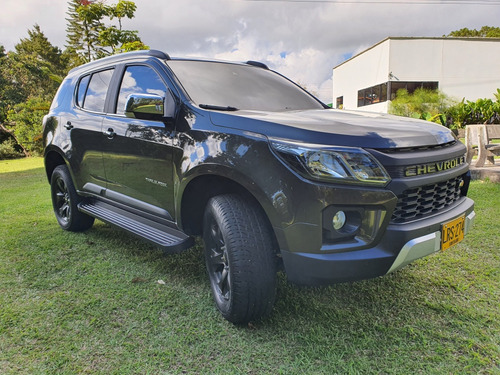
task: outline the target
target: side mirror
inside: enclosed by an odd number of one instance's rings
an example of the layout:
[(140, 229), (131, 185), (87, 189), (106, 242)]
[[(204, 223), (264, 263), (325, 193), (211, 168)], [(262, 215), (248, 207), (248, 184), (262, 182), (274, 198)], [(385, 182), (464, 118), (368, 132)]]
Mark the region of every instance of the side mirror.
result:
[(158, 95), (150, 94), (132, 94), (128, 96), (125, 106), (125, 117), (149, 120), (163, 121), (169, 118), (174, 118), (175, 104), (171, 95), (168, 91), (165, 98)]

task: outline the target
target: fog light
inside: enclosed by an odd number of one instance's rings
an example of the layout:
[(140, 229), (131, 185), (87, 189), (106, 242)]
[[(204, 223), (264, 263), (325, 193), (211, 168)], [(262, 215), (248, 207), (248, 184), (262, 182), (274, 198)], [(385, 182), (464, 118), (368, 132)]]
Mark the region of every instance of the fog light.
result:
[(346, 216), (344, 212), (342, 211), (338, 211), (334, 216), (332, 221), (334, 229), (337, 230), (341, 229), (345, 224), (346, 222)]

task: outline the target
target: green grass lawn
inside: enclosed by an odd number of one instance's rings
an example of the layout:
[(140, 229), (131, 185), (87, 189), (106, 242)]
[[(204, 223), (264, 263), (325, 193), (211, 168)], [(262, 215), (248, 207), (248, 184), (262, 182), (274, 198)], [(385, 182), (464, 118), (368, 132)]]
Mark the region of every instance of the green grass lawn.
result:
[(243, 327), (234, 326), (220, 317), (212, 302), (200, 246), (176, 256), (164, 256), (157, 249), (99, 221), (86, 233), (70, 233), (60, 230), (52, 211), (49, 188), (44, 172), (42, 158), (0, 162), (0, 374), (184, 374), (463, 374), (500, 374), (500, 184), (476, 181), (471, 184), (470, 196), (476, 201), (477, 220), (472, 232), (462, 243), (446, 251), (416, 262), (396, 273), (377, 279), (322, 288), (298, 288), (290, 285), (280, 276), (277, 305), (269, 319)]

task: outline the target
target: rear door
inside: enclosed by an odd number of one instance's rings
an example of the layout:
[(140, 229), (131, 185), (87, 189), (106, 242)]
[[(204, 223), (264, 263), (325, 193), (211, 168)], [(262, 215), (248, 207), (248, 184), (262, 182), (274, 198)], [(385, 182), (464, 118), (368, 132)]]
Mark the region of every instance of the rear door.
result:
[(102, 160), (102, 148), (105, 146), (101, 128), (104, 116), (105, 103), (114, 69), (106, 69), (81, 76), (77, 84), (77, 89), (75, 93), (74, 110), (64, 115), (62, 119), (65, 131), (69, 133), (71, 145), (66, 152), (74, 176), (77, 189), (92, 192), (99, 194), (106, 185), (104, 166)]
[(173, 128), (172, 124), (168, 125), (161, 121), (145, 120), (125, 117), (124, 110), (127, 97), (131, 94), (155, 94), (164, 97), (169, 90), (165, 82), (153, 67), (143, 64), (125, 65), (118, 90), (115, 113), (108, 114), (104, 120), (103, 127), (106, 143), (103, 154), (103, 158), (107, 181), (107, 197), (130, 206), (161, 216), (172, 219), (173, 207), (172, 146)]

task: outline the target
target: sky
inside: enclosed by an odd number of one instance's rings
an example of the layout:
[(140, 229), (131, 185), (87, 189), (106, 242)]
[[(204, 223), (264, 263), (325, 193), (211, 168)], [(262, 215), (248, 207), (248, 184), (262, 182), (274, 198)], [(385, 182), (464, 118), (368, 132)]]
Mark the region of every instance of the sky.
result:
[[(123, 21), (123, 28), (138, 31), (142, 41), (153, 49), (163, 50), (172, 56), (204, 57), (235, 61), (259, 60), (304, 86), (328, 104), (332, 101), (332, 68), (352, 56), (389, 37), (440, 37), (460, 28), (478, 29), (485, 25), (500, 27), (500, 0), (330, 0), (134, 0), (137, 7), (134, 19)], [(27, 37), (34, 24), (38, 24), (51, 43), (65, 49), (67, 0), (2, 0), (2, 10), (0, 14), (0, 42), (8, 52), (23, 38)], [(114, 4), (118, 0), (105, 0), (109, 4)]]

